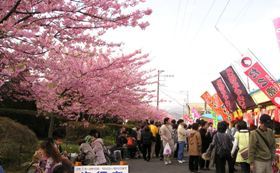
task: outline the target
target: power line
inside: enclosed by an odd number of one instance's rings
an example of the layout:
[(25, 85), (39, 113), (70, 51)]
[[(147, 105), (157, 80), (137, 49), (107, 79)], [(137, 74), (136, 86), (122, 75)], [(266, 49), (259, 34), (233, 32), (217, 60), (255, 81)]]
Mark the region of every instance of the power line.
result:
[(227, 41), (230, 45), (231, 46), (241, 55), (242, 55), (242, 53), (240, 49), (228, 38), (225, 34), (221, 32), (219, 28), (216, 26), (215, 27), (216, 31)]
[(230, 0), (228, 0), (225, 6), (219, 16), (216, 22), (215, 26), (216, 28), (221, 19), (223, 15), (226, 10), (226, 9), (230, 2)]
[[(187, 35), (188, 33), (189, 29), (191, 25), (191, 20), (193, 15), (194, 7), (193, 7), (190, 12), (190, 16), (188, 21), (187, 19), (186, 30)], [(193, 6), (195, 6), (196, 0), (193, 0)], [(183, 26), (183, 30), (185, 27), (186, 26)]]
[(247, 1), (243, 7), (238, 13), (238, 14), (234, 19), (234, 24), (232, 28), (233, 28), (233, 29), (237, 27), (240, 21), (239, 19), (242, 15), (244, 17), (242, 19), (244, 19), (245, 14), (246, 14), (249, 8), (252, 3), (251, 4), (252, 1), (251, 0), (247, 0)]
[(182, 4), (182, 0), (180, 0), (178, 4), (177, 11), (176, 21), (175, 26), (174, 35), (173, 33), (174, 37), (175, 39), (176, 37), (176, 31), (178, 27), (178, 23), (180, 14), (180, 8)]
[(225, 6), (219, 16), (216, 22), (215, 27), (216, 31), (228, 42), (230, 46), (232, 46), (241, 56), (242, 54), (242, 53), (238, 47), (222, 32), (221, 31), (218, 27), (218, 25), (220, 21), (228, 6), (230, 2), (230, 0), (228, 0)]
[(179, 101), (168, 94), (163, 91), (162, 90), (161, 88), (160, 92), (162, 93), (172, 100), (176, 103), (181, 106), (185, 106), (179, 102)]
[(216, 2), (216, 0), (213, 0), (206, 14), (198, 28), (198, 29), (194, 37), (193, 36), (193, 41), (195, 41), (200, 32), (202, 28), (202, 27), (206, 21), (206, 20), (208, 17), (214, 6)]

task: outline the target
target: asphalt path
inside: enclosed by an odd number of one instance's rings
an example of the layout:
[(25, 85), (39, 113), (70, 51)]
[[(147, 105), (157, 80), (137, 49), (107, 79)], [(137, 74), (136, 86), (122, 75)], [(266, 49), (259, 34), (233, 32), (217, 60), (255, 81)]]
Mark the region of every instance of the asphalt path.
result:
[[(153, 159), (152, 158), (149, 162), (142, 160), (144, 159), (133, 159), (127, 160), (127, 161), (129, 165), (129, 173), (190, 173), (189, 169), (188, 168), (188, 162), (187, 162), (180, 164), (175, 159), (173, 160), (171, 165), (164, 165), (164, 162), (156, 158)], [(201, 170), (198, 171), (201, 173), (214, 173), (215, 171), (215, 169), (213, 167), (212, 169), (207, 171)]]

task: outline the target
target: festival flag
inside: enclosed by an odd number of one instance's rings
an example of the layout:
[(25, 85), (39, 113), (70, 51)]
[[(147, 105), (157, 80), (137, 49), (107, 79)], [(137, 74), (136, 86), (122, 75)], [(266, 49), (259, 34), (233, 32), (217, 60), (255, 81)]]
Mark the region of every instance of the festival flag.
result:
[(201, 95), (201, 97), (217, 115), (221, 115), (225, 121), (230, 122), (231, 120), (231, 115), (230, 113), (225, 106), (217, 94), (215, 94), (212, 96), (206, 91), (207, 92), (203, 92), (205, 93)]
[(276, 107), (274, 111), (274, 121), (279, 122), (280, 122), (280, 113), (279, 108)]
[(222, 119), (228, 122), (231, 122), (232, 118), (231, 119), (231, 115), (227, 108), (226, 108), (224, 104), (220, 98), (216, 92), (212, 97), (213, 100), (215, 104), (212, 105), (214, 105), (214, 108), (216, 104), (216, 109), (219, 114), (224, 118)]
[(256, 105), (254, 101), (250, 95), (248, 93), (245, 87), (235, 71), (234, 70), (232, 66), (230, 66), (220, 73), (224, 81), (227, 86), (233, 97), (236, 101), (239, 106), (242, 110), (246, 110)]
[(184, 115), (183, 116), (184, 120), (188, 121), (187, 122), (187, 123), (192, 124), (193, 122), (193, 120), (189, 117), (190, 116), (186, 114)]
[(219, 78), (213, 81), (212, 82), (213, 85), (218, 95), (221, 99), (223, 103), (224, 103), (226, 107), (231, 113), (235, 111), (236, 109), (237, 111), (237, 106), (234, 99), (231, 94), (229, 90), (227, 88), (221, 77), (219, 77)]
[(266, 72), (262, 66), (257, 61), (253, 62), (254, 61), (252, 58), (248, 57), (243, 57), (241, 61), (241, 64), (244, 69), (244, 73), (258, 86), (260, 90), (264, 92), (264, 93), (272, 102), (272, 103), (278, 107), (280, 107), (280, 87), (278, 83), (270, 76), (268, 72)]
[(192, 111), (194, 118), (195, 118), (199, 119), (201, 116), (199, 112), (198, 112), (193, 106)]
[(280, 18), (277, 18), (273, 20), (274, 25), (275, 29), (276, 36), (279, 48), (280, 48)]
[(217, 114), (213, 111), (211, 113), (213, 116), (213, 126), (216, 130), (217, 128), (218, 122), (218, 118)]

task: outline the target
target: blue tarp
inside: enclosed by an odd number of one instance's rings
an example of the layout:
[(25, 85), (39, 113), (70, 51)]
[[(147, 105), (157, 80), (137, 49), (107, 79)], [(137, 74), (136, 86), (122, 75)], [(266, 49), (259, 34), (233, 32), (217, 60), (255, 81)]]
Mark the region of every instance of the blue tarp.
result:
[[(204, 118), (213, 119), (213, 115), (211, 114), (203, 114), (202, 117)], [(219, 115), (218, 117), (218, 121), (222, 121), (223, 120), (222, 116)]]

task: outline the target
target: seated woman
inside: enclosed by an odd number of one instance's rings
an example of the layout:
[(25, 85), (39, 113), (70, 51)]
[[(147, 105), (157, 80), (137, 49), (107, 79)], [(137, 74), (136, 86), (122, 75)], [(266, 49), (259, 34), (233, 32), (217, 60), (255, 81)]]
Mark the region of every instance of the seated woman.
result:
[(79, 143), (80, 145), (79, 149), (80, 151), (79, 155), (79, 159), (82, 163), (82, 165), (94, 165), (95, 161), (95, 154), (90, 144), (91, 144), (92, 140), (92, 138), (89, 134), (88, 136), (86, 136), (84, 140), (83, 140)]
[(121, 155), (122, 159), (126, 158), (127, 156), (127, 142), (128, 142), (127, 138), (127, 134), (124, 130), (117, 138), (117, 142), (116, 146), (117, 144), (117, 149), (120, 150), (121, 150)]
[(94, 165), (103, 165), (107, 164), (107, 163), (104, 152), (104, 144), (99, 132), (96, 130), (94, 129), (90, 131), (90, 135), (92, 138), (91, 142), (91, 146), (95, 155), (95, 161)]
[(47, 140), (47, 141), (42, 142), (39, 147), (39, 150), (36, 152), (40, 153), (40, 162), (46, 162), (46, 164), (42, 167), (41, 168), (44, 173), (53, 173), (53, 170), (56, 166), (61, 165), (68, 169), (68, 172), (73, 172), (72, 166), (71, 162), (67, 159), (61, 156), (57, 148), (54, 146), (52, 141), (51, 140)]

